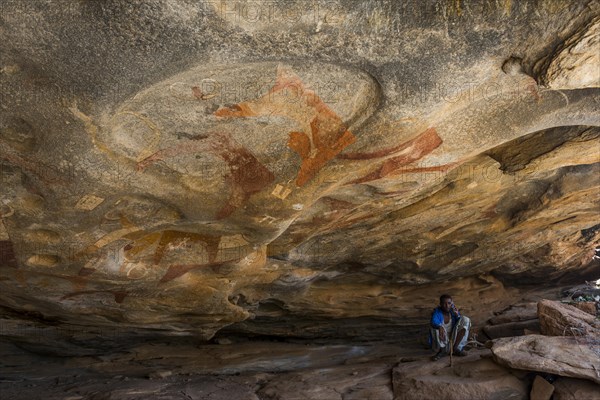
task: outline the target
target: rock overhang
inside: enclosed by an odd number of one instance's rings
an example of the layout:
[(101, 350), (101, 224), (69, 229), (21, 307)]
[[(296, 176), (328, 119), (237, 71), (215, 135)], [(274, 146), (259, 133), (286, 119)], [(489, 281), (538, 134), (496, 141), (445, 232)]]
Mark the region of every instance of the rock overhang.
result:
[[(519, 283), (554, 287), (569, 279), (583, 279), (594, 275), (593, 252), (598, 245), (599, 127), (597, 35), (598, 10), (592, 1), (558, 7), (547, 2), (515, 4), (507, 9), (483, 2), (460, 8), (451, 2), (407, 3), (405, 9), (392, 2), (319, 2), (319, 10), (298, 4), (269, 3), (270, 14), (244, 15), (260, 2), (196, 2), (155, 0), (135, 6), (124, 2), (7, 2), (3, 12), (2, 115), (0, 146), (2, 181), (0, 238), (2, 245), (2, 305), (14, 312), (31, 313), (77, 326), (117, 327), (210, 337), (225, 327), (251, 333), (306, 336), (336, 333), (334, 320), (367, 338), (370, 323), (397, 328), (397, 319), (421, 324), (440, 291), (452, 291), (474, 316), (507, 305), (519, 292)], [(301, 14), (299, 21), (281, 17), (287, 11)]]

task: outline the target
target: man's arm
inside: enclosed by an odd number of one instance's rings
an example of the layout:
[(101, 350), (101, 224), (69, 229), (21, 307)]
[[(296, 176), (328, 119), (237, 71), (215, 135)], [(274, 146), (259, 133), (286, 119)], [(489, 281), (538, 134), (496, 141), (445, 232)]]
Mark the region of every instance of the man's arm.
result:
[(433, 312), (432, 314), (431, 321), (431, 327), (434, 329), (438, 330), (440, 339), (443, 341), (447, 340), (446, 339), (445, 335), (445, 331), (443, 327), (444, 319), (443, 313), (438, 309), (440, 308), (436, 308)]
[(442, 313), (437, 309), (434, 309), (433, 313), (432, 314), (430, 323), (432, 328), (437, 329), (441, 326), (442, 326), (444, 321)]

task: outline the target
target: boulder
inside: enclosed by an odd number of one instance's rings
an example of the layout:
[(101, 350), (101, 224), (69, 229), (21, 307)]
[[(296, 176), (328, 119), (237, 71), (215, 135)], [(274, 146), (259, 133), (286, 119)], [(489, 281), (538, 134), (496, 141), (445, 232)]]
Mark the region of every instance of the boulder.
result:
[(538, 314), (540, 322), (541, 333), (545, 335), (556, 336), (578, 336), (591, 335), (600, 336), (600, 322), (593, 316), (573, 306), (555, 301), (547, 300), (543, 300), (538, 303)]
[(600, 391), (600, 385), (591, 382), (586, 380), (567, 378), (559, 378), (554, 384), (555, 389), (554, 393), (553, 400), (579, 400), (600, 398), (598, 394)]
[(534, 380), (532, 388), (530, 395), (530, 400), (550, 400), (554, 391), (554, 386), (542, 377), (537, 375)]
[(568, 377), (588, 379), (600, 384), (599, 356), (600, 352), (600, 341), (593, 337), (574, 337), (570, 336), (554, 337), (539, 335), (529, 335), (518, 337), (496, 339), (491, 349), (496, 362), (510, 368), (548, 373)]
[(540, 332), (540, 328), (539, 319), (533, 319), (535, 320), (530, 320), (514, 322), (510, 322), (496, 325), (488, 325), (483, 328), (484, 333), (491, 339), (494, 339), (502, 337), (509, 337), (520, 336), (524, 335), (526, 331)]
[(486, 349), (482, 351), (472, 351), (469, 356), (462, 358), (454, 358), (453, 367), (449, 367), (449, 357), (443, 358), (437, 362), (425, 361), (400, 364), (393, 369), (393, 378), (394, 400), (402, 400), (442, 399), (449, 400), (480, 399), (500, 400), (505, 399), (528, 399), (528, 391), (526, 385), (505, 368), (495, 363), (490, 358), (482, 358), (481, 355), (489, 353)]
[(515, 305), (514, 305), (492, 317), (489, 321), (490, 324), (495, 325), (513, 322), (523, 321), (537, 319), (537, 303), (533, 302)]
[(581, 302), (574, 302), (569, 304), (591, 315), (596, 316), (597, 312), (597, 308), (596, 303), (595, 301), (585, 301)]

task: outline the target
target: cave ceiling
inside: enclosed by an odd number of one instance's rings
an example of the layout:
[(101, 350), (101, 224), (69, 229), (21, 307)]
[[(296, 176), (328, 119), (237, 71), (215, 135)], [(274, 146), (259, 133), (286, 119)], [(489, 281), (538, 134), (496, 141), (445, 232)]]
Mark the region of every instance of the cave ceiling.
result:
[(23, 316), (74, 325), (193, 334), (208, 339), (222, 329), (278, 335), (317, 335), (319, 321), (398, 320), (418, 324), (442, 291), (451, 293), (475, 317), (517, 296), (520, 285), (552, 286), (569, 277), (587, 277), (599, 268), (593, 252), (600, 243), (600, 6), (596, 1), (293, 1), (109, 0), (37, 1), (2, 0), (0, 19), (0, 216), (0, 301), (6, 329), (17, 329)]

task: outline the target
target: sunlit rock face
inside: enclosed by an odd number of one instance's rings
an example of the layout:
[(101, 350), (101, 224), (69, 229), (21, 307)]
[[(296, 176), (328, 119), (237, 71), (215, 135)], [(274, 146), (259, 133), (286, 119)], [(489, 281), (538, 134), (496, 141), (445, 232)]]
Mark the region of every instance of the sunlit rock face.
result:
[(528, 285), (549, 289), (598, 275), (593, 251), (600, 243), (600, 76), (597, 1), (421, 1), (211, 2), (182, 0), (33, 2), (5, 0), (1, 6), (0, 237), (0, 296), (4, 337), (27, 342), (33, 331), (36, 350), (65, 337), (77, 344), (57, 351), (84, 352), (97, 345), (85, 331), (107, 335), (193, 335), (206, 340), (221, 332), (277, 336), (378, 338), (412, 334), (426, 320), (440, 293), (449, 292), (474, 321), (519, 299)]

